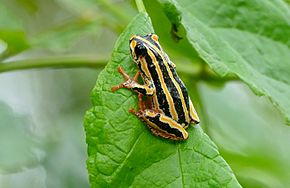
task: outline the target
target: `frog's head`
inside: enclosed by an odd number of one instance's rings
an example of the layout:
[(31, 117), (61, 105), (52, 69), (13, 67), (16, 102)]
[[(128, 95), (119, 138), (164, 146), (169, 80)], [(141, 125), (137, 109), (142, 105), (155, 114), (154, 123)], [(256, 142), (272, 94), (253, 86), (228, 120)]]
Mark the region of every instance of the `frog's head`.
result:
[(131, 37), (129, 42), (130, 46), (130, 50), (133, 58), (136, 63), (140, 58), (140, 57), (144, 57), (148, 54), (148, 50), (149, 50), (154, 53), (155, 52), (156, 54), (156, 51), (161, 49), (160, 45), (158, 41), (158, 36), (155, 34), (147, 34), (149, 35), (142, 36), (138, 35), (134, 35)]

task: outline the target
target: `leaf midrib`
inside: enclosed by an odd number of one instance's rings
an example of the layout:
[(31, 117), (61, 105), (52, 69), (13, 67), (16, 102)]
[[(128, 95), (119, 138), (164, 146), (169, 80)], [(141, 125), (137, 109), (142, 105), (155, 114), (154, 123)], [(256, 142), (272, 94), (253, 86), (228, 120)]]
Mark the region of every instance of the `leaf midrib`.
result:
[(177, 149), (178, 155), (179, 165), (181, 177), (182, 182), (181, 180), (182, 186), (183, 187), (185, 187), (185, 185), (183, 173), (182, 163), (181, 159), (180, 148), (180, 144), (178, 144)]

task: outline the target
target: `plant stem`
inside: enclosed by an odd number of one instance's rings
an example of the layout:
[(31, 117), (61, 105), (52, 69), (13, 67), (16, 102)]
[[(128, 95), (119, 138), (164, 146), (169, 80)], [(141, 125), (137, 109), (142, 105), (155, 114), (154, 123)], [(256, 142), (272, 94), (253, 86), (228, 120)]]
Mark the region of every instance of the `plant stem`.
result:
[[(42, 68), (85, 68), (100, 69), (104, 68), (108, 60), (106, 59), (102, 59), (94, 57), (85, 56), (85, 57), (80, 56), (76, 57), (58, 57), (50, 58), (30, 59), (16, 61), (4, 62), (0, 62), (0, 73), (3, 72), (31, 69)], [(239, 80), (239, 78), (233, 75), (225, 77), (221, 77), (213, 73), (214, 72), (204, 71), (204, 69), (198, 70), (197, 67), (191, 66), (177, 66), (177, 70), (181, 75), (188, 76), (192, 79), (198, 81), (204, 80), (202, 81), (222, 83), (229, 81)]]
[(82, 57), (58, 57), (56, 58), (50, 58), (44, 59), (42, 58), (40, 59), (24, 60), (0, 63), (0, 72), (5, 72), (19, 70), (31, 69), (40, 68), (78, 68), (82, 67), (91, 68), (97, 69), (102, 68), (106, 65), (107, 61), (108, 60), (101, 60), (96, 58)]
[(137, 8), (139, 12), (146, 12), (146, 10), (142, 0), (135, 0)]

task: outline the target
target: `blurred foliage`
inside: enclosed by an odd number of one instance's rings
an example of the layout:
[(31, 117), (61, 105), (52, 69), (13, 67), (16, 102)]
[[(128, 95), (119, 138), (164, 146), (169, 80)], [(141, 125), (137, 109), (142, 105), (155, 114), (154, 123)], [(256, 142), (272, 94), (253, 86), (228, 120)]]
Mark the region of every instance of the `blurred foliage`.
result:
[[(36, 144), (31, 137), (28, 128), (28, 121), (25, 117), (19, 116), (17, 117), (13, 112), (5, 103), (1, 102), (0, 105), (0, 117), (1, 121), (0, 128), (1, 129), (0, 136), (0, 149), (1, 147), (0, 161), (1, 171), (2, 173), (17, 172), (19, 168), (27, 166), (34, 166), (35, 157), (32, 152), (32, 151)], [(18, 139), (11, 139), (11, 135), (13, 135)], [(21, 153), (21, 155), (18, 154)]]
[(285, 125), (282, 117), (276, 109), (273, 109), (272, 104), (264, 97), (257, 98), (250, 90), (240, 83), (235, 82), (229, 83), (222, 89), (218, 89), (203, 82), (199, 84), (202, 100), (207, 107), (204, 112), (207, 118), (207, 129), (212, 138), (218, 145), (222, 154), (234, 170), (240, 181), (244, 187), (286, 187), (290, 186), (289, 171), (290, 164), (288, 158), (290, 151), (287, 143), (290, 143), (290, 131), (289, 127)]
[[(138, 12), (134, 1), (114, 0), (86, 0), (82, 1), (64, 0), (45, 1), (41, 0), (0, 0), (0, 73), (0, 151), (0, 187), (89, 187), (88, 176), (85, 165), (86, 155), (86, 147), (82, 122), (84, 111), (90, 107), (89, 94), (99, 72), (109, 58), (116, 39), (128, 23)], [(286, 126), (282, 116), (265, 97), (257, 97), (240, 81), (230, 83), (214, 74), (199, 56), (196, 50), (192, 48), (188, 40), (184, 38), (177, 43), (171, 37), (176, 35), (185, 36), (186, 30), (182, 27), (176, 34), (170, 22), (162, 11), (160, 5), (153, 0), (144, 1), (148, 12), (152, 19), (154, 28), (165, 50), (177, 66), (178, 71), (187, 84), (189, 91), (195, 90), (197, 79), (201, 80), (197, 86), (199, 95), (194, 101), (202, 117), (204, 129), (219, 147), (221, 154), (230, 165), (242, 186), (247, 187), (286, 187), (290, 184), (289, 161), (290, 148), (287, 144), (290, 137), (289, 127)], [(275, 0), (282, 8), (289, 27), (289, 0), (280, 1)], [(258, 25), (261, 19), (254, 21), (254, 25)], [(67, 68), (59, 70), (51, 69), (61, 67)], [(46, 69), (31, 69), (45, 66)], [(212, 6), (208, 6), (212, 11), (216, 11)], [(25, 71), (8, 71), (30, 69)], [(210, 76), (204, 77), (200, 72)], [(265, 1), (254, 1), (263, 4)], [(89, 66), (93, 69), (83, 69)]]
[(0, 187), (88, 187), (88, 177), (85, 165), (86, 151), (84, 133), (82, 124), (84, 111), (89, 107), (89, 94), (98, 74), (98, 70), (83, 69), (82, 67), (93, 67), (102, 68), (109, 56), (117, 36), (130, 19), (130, 15), (134, 15), (136, 11), (130, 4), (120, 1), (113, 2), (122, 12), (126, 12), (127, 18), (119, 19), (118, 14), (112, 14), (115, 10), (111, 10), (109, 3), (98, 1), (77, 1), (58, 0), (54, 1), (20, 0), (0, 0), (0, 72), (4, 71), (42, 67), (80, 67), (76, 69), (54, 70), (49, 69), (2, 73), (0, 77), (1, 121), (1, 128)]

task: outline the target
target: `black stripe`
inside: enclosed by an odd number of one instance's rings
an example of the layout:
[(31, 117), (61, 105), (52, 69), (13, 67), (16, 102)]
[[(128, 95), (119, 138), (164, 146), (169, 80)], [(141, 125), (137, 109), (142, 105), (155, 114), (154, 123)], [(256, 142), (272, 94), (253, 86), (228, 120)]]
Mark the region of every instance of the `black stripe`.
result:
[(148, 94), (147, 93), (147, 92), (145, 88), (137, 87), (133, 87), (132, 90), (136, 91), (144, 95)]
[(184, 138), (182, 132), (175, 128), (169, 127), (171, 126), (167, 123), (160, 121), (160, 119), (161, 115), (159, 114), (157, 114), (157, 115), (153, 117), (147, 116), (146, 117), (149, 121), (153, 123), (162, 130), (164, 130), (168, 133), (173, 134), (178, 137), (183, 138)]

